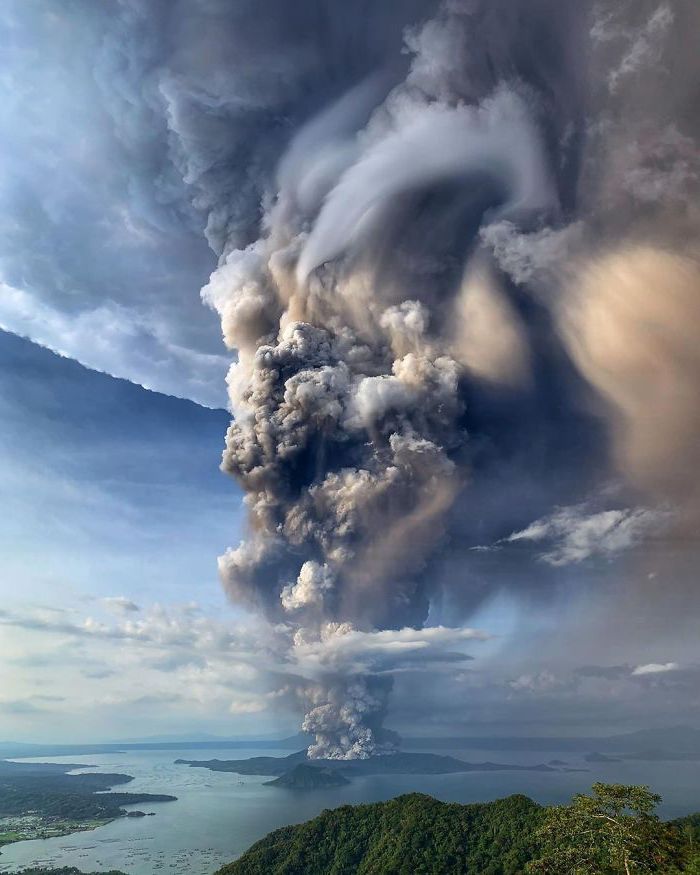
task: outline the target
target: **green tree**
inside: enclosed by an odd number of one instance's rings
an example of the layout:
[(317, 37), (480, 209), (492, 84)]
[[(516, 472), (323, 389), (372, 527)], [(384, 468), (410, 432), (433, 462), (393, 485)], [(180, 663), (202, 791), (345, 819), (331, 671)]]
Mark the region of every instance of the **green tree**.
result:
[(700, 855), (697, 854), (690, 857), (680, 871), (681, 871), (687, 875), (700, 875)]
[(668, 872), (679, 860), (677, 833), (661, 822), (655, 812), (661, 798), (646, 787), (595, 783), (592, 795), (577, 794), (570, 805), (548, 808), (545, 822), (538, 833), (543, 851), (540, 858), (527, 864), (527, 872), (551, 875), (607, 875)]

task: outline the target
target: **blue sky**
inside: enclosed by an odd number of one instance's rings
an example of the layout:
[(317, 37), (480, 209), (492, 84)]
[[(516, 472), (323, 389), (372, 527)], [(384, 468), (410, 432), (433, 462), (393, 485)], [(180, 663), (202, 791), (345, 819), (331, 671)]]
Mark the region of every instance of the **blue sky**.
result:
[(199, 719), (210, 729), (220, 720), (222, 731), (236, 731), (229, 713), (236, 691), (212, 703), (204, 695), (199, 714), (159, 689), (173, 672), (165, 665), (154, 681), (139, 663), (123, 665), (125, 644), (118, 638), (83, 635), (86, 622), (151, 622), (156, 629), (167, 625), (163, 610), (188, 627), (222, 615), (231, 624), (241, 615), (226, 601), (217, 579), (216, 556), (239, 537), (243, 523), (240, 491), (217, 467), (229, 414), (143, 389), (139, 386), (91, 370), (18, 337), (0, 333), (0, 415), (3, 425), (0, 437), (0, 573), (3, 689), (0, 707), (0, 736), (13, 738), (90, 737), (142, 734), (144, 714), (150, 731), (196, 726)]
[(59, 605), (63, 597), (124, 595), (137, 601), (146, 593), (151, 600), (178, 601), (203, 600), (210, 605), (220, 600), (216, 585), (215, 559), (241, 526), (241, 497), (236, 487), (217, 467), (229, 414), (145, 390), (127, 381), (110, 378), (12, 335), (0, 335), (2, 431), (2, 502), (11, 512), (3, 516), (0, 532), (8, 588), (3, 601), (25, 600), (28, 586), (36, 599)]

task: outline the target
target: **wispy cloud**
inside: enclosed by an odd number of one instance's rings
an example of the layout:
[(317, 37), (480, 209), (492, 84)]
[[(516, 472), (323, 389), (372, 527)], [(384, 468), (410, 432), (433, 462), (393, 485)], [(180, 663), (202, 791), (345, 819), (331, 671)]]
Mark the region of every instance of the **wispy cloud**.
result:
[[(165, 708), (193, 705), (226, 712), (232, 701), (249, 697), (260, 688), (276, 687), (275, 671), (279, 661), (267, 644), (260, 630), (241, 624), (225, 625), (190, 605), (164, 607), (160, 605), (147, 606), (137, 612), (118, 599), (116, 616), (104, 620), (91, 616), (74, 619), (57, 612), (0, 610), (0, 625), (6, 627), (5, 650), (21, 674), (13, 681), (17, 690), (51, 679), (56, 691), (52, 701), (61, 695), (76, 714), (83, 709), (110, 707), (122, 702), (127, 709), (137, 705), (142, 710), (150, 706), (148, 697), (156, 697)], [(46, 696), (28, 701), (35, 708), (46, 707)], [(55, 639), (61, 646), (46, 648), (46, 640)], [(12, 638), (10, 629), (21, 633)]]
[(619, 665), (603, 666), (589, 665), (579, 667), (575, 669), (575, 674), (583, 678), (597, 678), (607, 680), (616, 680), (630, 674), (630, 666), (626, 665)]
[(550, 515), (541, 518), (491, 545), (481, 545), (471, 549), (478, 551), (492, 551), (501, 549), (507, 545), (530, 544), (538, 547), (536, 558), (554, 567), (577, 564), (593, 558), (611, 558), (634, 547), (647, 538), (663, 532), (670, 518), (670, 513), (664, 510), (643, 508), (629, 508), (602, 510), (592, 510), (589, 502), (578, 505), (559, 508)]
[(525, 529), (510, 535), (505, 541), (509, 543), (528, 541), (537, 543), (548, 542), (551, 546), (540, 555), (541, 560), (553, 566), (560, 566), (579, 563), (592, 557), (608, 557), (629, 549), (649, 534), (657, 530), (664, 518), (659, 512), (643, 508), (610, 510), (587, 514), (585, 507), (564, 507), (548, 517), (536, 521)]
[(662, 674), (678, 670), (680, 667), (678, 663), (674, 662), (670, 662), (666, 663), (653, 663), (637, 666), (632, 672), (632, 676), (644, 676), (649, 675)]
[(446, 665), (463, 663), (474, 658), (462, 649), (467, 642), (471, 644), (482, 642), (490, 637), (485, 631), (468, 628), (431, 627), (418, 630), (410, 628), (369, 632), (358, 631), (343, 624), (328, 624), (319, 635), (306, 636), (297, 632), (292, 652), (292, 661), (296, 669), (305, 676), (314, 677), (329, 671), (343, 670), (350, 673), (379, 672), (393, 672), (401, 670), (436, 670), (441, 663)]
[(116, 614), (123, 614), (136, 613), (140, 611), (140, 607), (134, 601), (122, 596), (118, 596), (114, 597), (107, 597), (102, 600), (106, 608), (110, 611)]

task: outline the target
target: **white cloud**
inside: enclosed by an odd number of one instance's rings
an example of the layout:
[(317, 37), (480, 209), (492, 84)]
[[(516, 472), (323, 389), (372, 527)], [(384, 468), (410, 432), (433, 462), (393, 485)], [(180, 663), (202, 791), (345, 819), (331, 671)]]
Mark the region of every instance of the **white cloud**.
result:
[(675, 662), (669, 662), (662, 664), (653, 663), (637, 666), (632, 672), (632, 676), (641, 676), (665, 673), (675, 671), (679, 669), (679, 664)]
[(407, 669), (418, 670), (435, 670), (439, 664), (451, 665), (472, 659), (462, 649), (466, 642), (486, 641), (490, 636), (482, 631), (469, 628), (449, 628), (441, 626), (418, 629), (407, 628), (369, 632), (359, 631), (346, 624), (328, 623), (318, 635), (308, 636), (300, 632), (295, 635), (292, 657), (297, 670), (304, 676), (313, 677), (332, 671), (340, 670), (357, 673), (370, 672), (393, 672)]
[(231, 702), (229, 709), (229, 713), (239, 715), (244, 714), (258, 714), (267, 710), (274, 701), (283, 698), (290, 690), (289, 685), (283, 685), (282, 687), (260, 695), (237, 699)]
[[(242, 624), (227, 624), (193, 609), (191, 605), (165, 607), (153, 604), (136, 613), (130, 600), (120, 597), (107, 600), (118, 606), (117, 616), (106, 623), (92, 617), (78, 618), (40, 610), (14, 611), (1, 609), (0, 618), (6, 649), (2, 656), (19, 666), (13, 690), (6, 685), (5, 694), (15, 699), (33, 685), (51, 678), (52, 690), (66, 698), (66, 710), (75, 715), (93, 708), (138, 707), (143, 710), (157, 703), (160, 710), (193, 708), (220, 714), (229, 714), (232, 699), (240, 704), (260, 700), (266, 707), (273, 699), (260, 698), (259, 689), (280, 686), (274, 674), (275, 656), (268, 651), (264, 630)], [(46, 642), (53, 638), (61, 645), (46, 651)], [(235, 713), (254, 713), (242, 706)], [(38, 657), (27, 661), (28, 654)]]
[(548, 542), (548, 548), (540, 554), (539, 559), (553, 566), (561, 566), (579, 563), (593, 557), (609, 557), (631, 548), (644, 538), (656, 532), (662, 527), (669, 515), (665, 512), (642, 508), (608, 510), (591, 513), (585, 504), (560, 509), (551, 515), (534, 522), (526, 528), (510, 535), (500, 543), (536, 542)]
[(17, 668), (2, 694), (10, 701), (23, 703), (49, 680), (52, 693), (66, 700), (52, 705), (35, 698), (13, 710), (12, 720), (30, 719), (33, 708), (50, 709), (67, 721), (93, 722), (110, 728), (101, 732), (115, 736), (115, 720), (182, 721), (205, 719), (230, 720), (233, 728), (250, 718), (250, 729), (273, 715), (286, 715), (292, 726), (298, 717), (298, 693), (312, 681), (337, 672), (399, 673), (408, 671), (452, 673), (472, 658), (465, 648), (490, 637), (476, 629), (439, 627), (364, 632), (343, 624), (326, 624), (319, 634), (306, 638), (285, 624), (271, 627), (261, 621), (225, 622), (191, 605), (143, 605), (137, 612), (132, 601), (120, 595), (99, 601), (109, 611), (88, 617), (70, 609), (62, 611), (0, 609), (2, 658)]
[(568, 685), (548, 670), (544, 670), (539, 672), (523, 674), (516, 678), (508, 682), (508, 686), (515, 691), (537, 693), (549, 691)]
[(237, 700), (232, 702), (229, 707), (229, 712), (234, 715), (249, 714), (258, 714), (267, 709), (269, 703), (263, 698), (250, 698), (252, 699)]
[(666, 38), (675, 18), (673, 11), (668, 3), (662, 3), (655, 11), (641, 29), (635, 34), (629, 34), (631, 42), (618, 67), (609, 74), (608, 82), (610, 91), (614, 93), (619, 89), (621, 82), (627, 78), (633, 77), (646, 68), (656, 68), (660, 65)]

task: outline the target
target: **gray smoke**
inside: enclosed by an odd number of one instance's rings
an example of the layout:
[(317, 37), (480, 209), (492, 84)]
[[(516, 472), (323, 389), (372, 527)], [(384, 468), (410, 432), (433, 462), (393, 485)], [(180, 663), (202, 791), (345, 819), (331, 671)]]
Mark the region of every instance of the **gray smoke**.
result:
[[(275, 191), (260, 225), (264, 234), (244, 248), (230, 248), (202, 295), (221, 314), (225, 342), (239, 354), (228, 379), (233, 420), (222, 465), (244, 486), (250, 521), (249, 537), (220, 560), (221, 574), (230, 596), (318, 641), (350, 631), (423, 626), (430, 606), (430, 561), (447, 544), (450, 518), (470, 475), (464, 382), (470, 375), (496, 385), (518, 383), (528, 349), (520, 319), (494, 281), (463, 274), (482, 221), (505, 221), (525, 230), (557, 214), (560, 207), (539, 116), (554, 96), (524, 80), (502, 42), (509, 34), (493, 25), (490, 5), (450, 3), (426, 23), (406, 33), (410, 62), (406, 77), (379, 101), (377, 79), (366, 79), (299, 130), (279, 164)], [(386, 677), (347, 675), (338, 667), (307, 688), (308, 710), (303, 726), (317, 737), (311, 756), (362, 757), (386, 750), (380, 731), (391, 683)], [(464, 66), (484, 31), (496, 40), (494, 75), (472, 75)], [(485, 336), (503, 325), (507, 335), (502, 349), (491, 350)], [(458, 335), (448, 314), (450, 306), (461, 313)]]
[[(693, 3), (584, 3), (565, 0), (459, 0), (341, 5), (321, 0), (292, 4), (199, 0), (166, 13), (173, 52), (154, 80), (153, 94), (166, 105), (170, 151), (221, 261), (201, 294), (220, 315), (225, 343), (237, 356), (227, 378), (232, 418), (222, 465), (244, 488), (250, 528), (244, 541), (219, 560), (228, 594), (289, 632), (294, 649), (324, 649), (384, 630), (421, 629), (439, 609), (460, 620), (500, 587), (546, 593), (555, 573), (492, 573), (471, 547), (502, 542), (559, 507), (573, 506), (618, 475), (653, 499), (667, 500), (697, 454), (697, 267), (697, 138), (686, 83), (698, 81), (698, 60), (681, 35), (699, 32)], [(391, 671), (362, 670), (336, 657), (299, 680), (314, 757), (353, 758), (388, 751), (392, 743), (381, 728), (391, 688)]]
[[(229, 596), (264, 617), (268, 644), (259, 656), (281, 684), (268, 701), (303, 703), (314, 756), (357, 757), (391, 749), (383, 725), (393, 687), (422, 706), (440, 664), (454, 672), (473, 633), (460, 627), (499, 598), (528, 608), (525, 624), (560, 593), (600, 604), (618, 576), (630, 581), (630, 601), (670, 629), (694, 615), (686, 609), (697, 566), (700, 342), (700, 120), (698, 116), (700, 5), (694, 0), (154, 0), (4, 0), (0, 20), (8, 71), (0, 80), (3, 169), (0, 184), (0, 325), (106, 371), (216, 406), (221, 403), (217, 376), (232, 359), (227, 388), (233, 416), (223, 466), (244, 487), (249, 523), (245, 539), (221, 558), (221, 574)], [(626, 605), (600, 640), (620, 640), (623, 613), (636, 640), (641, 626)], [(218, 313), (228, 353), (220, 347), (215, 314), (203, 312), (192, 292), (211, 273), (202, 297)], [(510, 691), (546, 685), (547, 676), (528, 672)], [(571, 625), (558, 631), (562, 652), (572, 647)], [(643, 662), (665, 664), (676, 658), (659, 652)], [(656, 589), (668, 606), (648, 610)], [(640, 566), (619, 574), (624, 554)], [(663, 545), (672, 519), (673, 548)]]
[(308, 689), (307, 694), (309, 709), (302, 724), (302, 729), (315, 735), (317, 741), (309, 747), (308, 753), (311, 758), (333, 758), (352, 759), (393, 752), (395, 744), (394, 734), (382, 728), (382, 722), (386, 713), (392, 679), (386, 677), (358, 676), (349, 675), (336, 683), (327, 683)]

